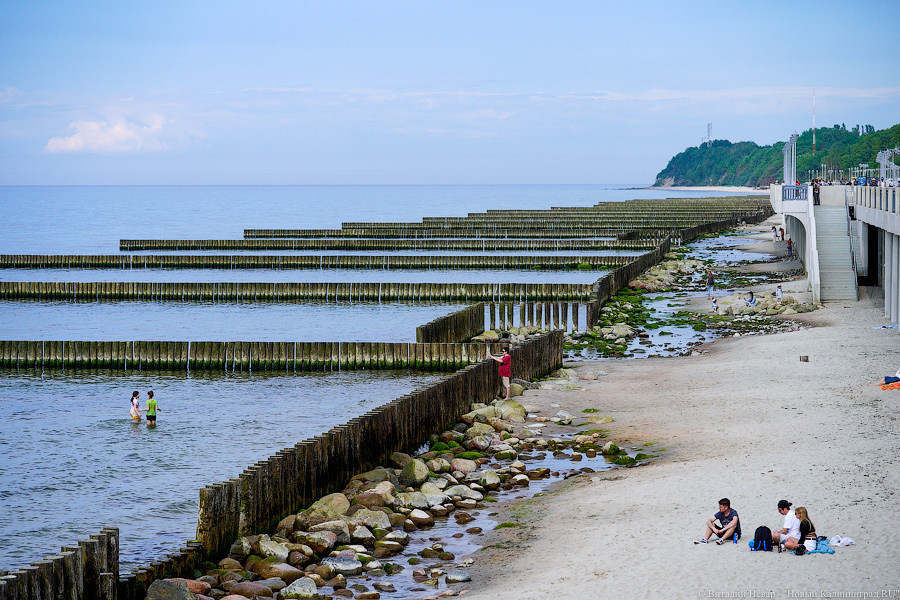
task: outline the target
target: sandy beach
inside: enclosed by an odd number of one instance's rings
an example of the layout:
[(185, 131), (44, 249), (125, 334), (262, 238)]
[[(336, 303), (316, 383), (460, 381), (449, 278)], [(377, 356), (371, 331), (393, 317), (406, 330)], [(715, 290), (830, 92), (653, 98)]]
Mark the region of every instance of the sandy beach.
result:
[[(660, 457), (640, 467), (572, 477), (548, 495), (502, 506), (498, 520), (518, 522), (522, 527), (495, 530), (486, 536), (487, 549), (476, 553), (470, 598), (542, 598), (855, 597), (900, 597), (900, 548), (894, 541), (900, 482), (900, 390), (885, 391), (869, 385), (900, 368), (900, 335), (896, 329), (874, 329), (888, 323), (874, 289), (861, 288), (860, 302), (828, 304), (825, 309), (790, 317), (811, 327), (794, 332), (720, 339), (689, 357), (578, 362), (581, 390), (527, 390), (522, 402), (549, 417), (561, 408), (577, 415), (587, 407), (614, 418), (607, 440)], [(783, 519), (775, 506), (781, 498), (807, 508), (819, 535), (852, 537), (856, 545), (837, 548), (834, 555), (750, 552), (747, 542), (759, 524), (779, 530)], [(730, 498), (743, 526), (743, 540), (736, 545), (695, 545), (722, 496)], [(758, 250), (772, 249), (765, 232), (776, 218), (754, 228)], [(796, 261), (761, 264), (756, 270), (797, 269)], [(806, 290), (805, 279), (787, 283), (786, 289)], [(707, 310), (706, 298), (695, 302), (697, 310)], [(574, 428), (558, 428), (554, 431), (572, 433)], [(773, 284), (752, 289), (774, 289)]]

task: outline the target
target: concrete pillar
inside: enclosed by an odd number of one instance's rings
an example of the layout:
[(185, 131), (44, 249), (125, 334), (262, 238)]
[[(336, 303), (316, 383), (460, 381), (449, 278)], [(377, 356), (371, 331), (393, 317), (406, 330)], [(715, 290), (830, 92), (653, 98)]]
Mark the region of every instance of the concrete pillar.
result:
[(891, 314), (891, 308), (893, 301), (893, 291), (894, 281), (893, 273), (895, 269), (893, 258), (894, 235), (884, 231), (884, 278), (883, 282), (884, 294), (884, 314), (886, 318), (890, 318)]
[(891, 233), (893, 240), (893, 251), (892, 264), (893, 262), (892, 279), (893, 283), (891, 297), (892, 301), (891, 306), (890, 318), (891, 322), (897, 323), (900, 315), (900, 273), (897, 272), (900, 271), (900, 236)]

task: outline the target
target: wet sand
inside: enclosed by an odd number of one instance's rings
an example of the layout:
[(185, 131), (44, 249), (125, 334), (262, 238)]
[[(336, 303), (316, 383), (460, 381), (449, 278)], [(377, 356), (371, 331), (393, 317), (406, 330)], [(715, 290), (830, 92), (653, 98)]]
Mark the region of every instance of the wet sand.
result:
[[(582, 362), (576, 371), (585, 376), (606, 372), (575, 391), (529, 390), (521, 401), (549, 416), (561, 409), (577, 414), (590, 407), (614, 418), (607, 439), (660, 456), (644, 466), (576, 477), (542, 497), (501, 506), (498, 521), (518, 521), (522, 527), (497, 530), (487, 536), (487, 549), (476, 553), (468, 598), (597, 598), (798, 597), (798, 593), (892, 592), (900, 596), (900, 547), (893, 538), (900, 504), (900, 390), (885, 391), (867, 384), (894, 373), (900, 365), (900, 336), (897, 329), (872, 329), (888, 323), (876, 291), (861, 287), (861, 301), (827, 304), (825, 309), (789, 317), (812, 326), (797, 332), (721, 339), (702, 348), (709, 352), (678, 358)], [(808, 555), (749, 552), (747, 544), (759, 524), (779, 529), (783, 519), (775, 507), (781, 498), (807, 508), (819, 535), (854, 537), (856, 546), (837, 548), (834, 555)], [(743, 524), (743, 540), (736, 545), (694, 545), (721, 497), (729, 497)], [(765, 236), (774, 219), (753, 228), (761, 251), (773, 248)], [(797, 268), (790, 263), (768, 263), (758, 269)], [(789, 287), (805, 290), (806, 280), (795, 280)], [(695, 300), (697, 310), (707, 310), (705, 298)], [(754, 290), (775, 289), (767, 283)]]

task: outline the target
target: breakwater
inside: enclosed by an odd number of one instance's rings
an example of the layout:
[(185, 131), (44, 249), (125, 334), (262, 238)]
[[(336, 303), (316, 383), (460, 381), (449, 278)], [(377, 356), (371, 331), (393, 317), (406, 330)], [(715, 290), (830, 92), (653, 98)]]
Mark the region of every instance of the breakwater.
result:
[(438, 342), (461, 342), (477, 336), (485, 330), (484, 323), (485, 308), (483, 302), (449, 314), (417, 327), (415, 340), (419, 343)]
[(422, 269), (445, 270), (520, 269), (551, 269), (568, 270), (581, 268), (600, 269), (627, 264), (633, 256), (573, 256), (507, 255), (485, 256), (459, 255), (402, 256), (390, 255), (0, 255), (0, 268), (45, 269), (88, 269), (92, 268), (111, 269), (300, 269)]
[(300, 251), (314, 250), (347, 251), (424, 251), (428, 250), (449, 251), (476, 251), (480, 252), (511, 251), (526, 252), (549, 251), (643, 250), (654, 246), (654, 240), (642, 239), (627, 240), (614, 238), (608, 239), (589, 239), (585, 238), (567, 239), (532, 239), (526, 240), (485, 238), (479, 239), (439, 238), (413, 239), (387, 238), (366, 239), (339, 238), (335, 239), (246, 239), (224, 240), (149, 240), (120, 240), (119, 247), (121, 251), (186, 250), (213, 251), (235, 250), (244, 251), (279, 251), (283, 250)]
[(592, 290), (591, 284), (545, 284), (508, 283), (502, 284), (440, 283), (339, 283), (280, 282), (276, 283), (248, 282), (171, 283), (149, 282), (46, 282), (0, 281), (0, 298), (22, 298), (55, 300), (60, 299), (84, 301), (110, 300), (232, 302), (353, 301), (497, 301), (528, 302), (548, 300), (588, 300)]
[[(106, 369), (146, 371), (223, 372), (278, 372), (283, 373), (391, 369), (402, 369), (441, 371), (453, 370), (488, 357), (484, 344), (360, 342), (310, 342), (132, 341), (21, 341), (1, 340), (0, 345), (0, 367), (19, 369)], [(452, 337), (450, 323), (442, 322), (431, 328), (436, 337)], [(484, 316), (482, 307), (480, 316), (483, 330)]]

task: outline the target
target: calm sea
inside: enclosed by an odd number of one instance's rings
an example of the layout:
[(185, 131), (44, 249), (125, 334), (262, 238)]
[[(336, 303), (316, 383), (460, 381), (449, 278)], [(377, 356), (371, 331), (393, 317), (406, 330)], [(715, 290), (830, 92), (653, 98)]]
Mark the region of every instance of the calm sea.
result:
[[(166, 373), (66, 372), (0, 372), (0, 570), (24, 565), (109, 525), (122, 528), (123, 570), (173, 551), (194, 535), (199, 488), (236, 476), (248, 465), (434, 380), (427, 374), (365, 372), (277, 376), (249, 374), (183, 376)], [(426, 216), (458, 216), (495, 209), (544, 209), (561, 206), (585, 206), (637, 198), (694, 197), (713, 194), (645, 190), (633, 185), (476, 186), (0, 187), (0, 254), (116, 254), (120, 238), (241, 239), (244, 228), (339, 228), (342, 222), (417, 221)], [(460, 307), (456, 304), (330, 304), (75, 302), (1, 301), (0, 339), (91, 339), (404, 341), (413, 339), (416, 326)], [(44, 271), (0, 270), (0, 280), (158, 281), (561, 282), (589, 283), (603, 273), (331, 271)], [(161, 408), (159, 426), (151, 431), (128, 422), (128, 399), (132, 390), (155, 390)]]

